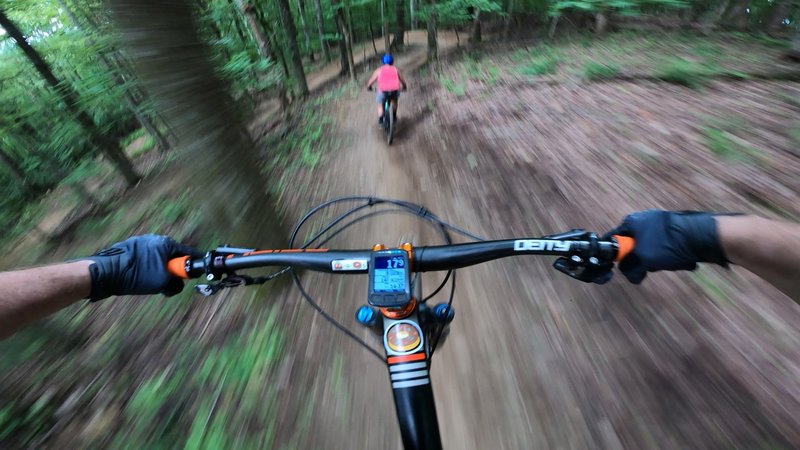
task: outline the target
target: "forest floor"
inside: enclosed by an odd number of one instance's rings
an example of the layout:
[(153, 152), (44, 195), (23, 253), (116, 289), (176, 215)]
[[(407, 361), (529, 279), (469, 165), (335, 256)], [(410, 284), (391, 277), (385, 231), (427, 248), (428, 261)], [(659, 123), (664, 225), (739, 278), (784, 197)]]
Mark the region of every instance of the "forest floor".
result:
[[(375, 123), (374, 95), (347, 83), (310, 101), (329, 126), (320, 163), (285, 172), (279, 202), (293, 219), (318, 202), (340, 195), (367, 194), (420, 202), (443, 219), (485, 237), (535, 236), (581, 227), (602, 232), (615, 225), (626, 212), (646, 208), (735, 210), (797, 220), (800, 216), (800, 83), (750, 80), (746, 73), (789, 70), (771, 44), (732, 37), (707, 38), (615, 36), (587, 43), (581, 37), (557, 47), (491, 44), (444, 62), (436, 76), (424, 66), (424, 47), (413, 47), (397, 61), (411, 85), (401, 98), (396, 143), (386, 146)], [(437, 354), (432, 376), (445, 448), (796, 448), (800, 442), (800, 329), (800, 307), (744, 270), (704, 267), (693, 273), (651, 275), (638, 287), (618, 277), (605, 286), (580, 284), (553, 270), (549, 258), (517, 258), (459, 271), (455, 319), (448, 341)], [(0, 413), (32, 418), (13, 429), (13, 440), (0, 429), (0, 443), (62, 448), (98, 445), (119, 448), (401, 448), (386, 368), (307, 307), (293, 289), (284, 285), (270, 291), (269, 301), (258, 300), (265, 290), (233, 290), (211, 299), (193, 299), (187, 293), (164, 303), (118, 299), (90, 307), (77, 306), (1, 345), (26, 351), (3, 359)], [(198, 220), (163, 171), (132, 195), (129, 207), (86, 224), (49, 253), (49, 258), (82, 254), (93, 245), (159, 223), (171, 223), (163, 232), (189, 237)], [(417, 222), (395, 219), (370, 222), (340, 236), (331, 247), (364, 248), (376, 243), (432, 243), (430, 232)], [(354, 328), (353, 312), (364, 301), (365, 280), (308, 275), (310, 290), (331, 315)], [(614, 76), (631, 74), (642, 79), (616, 82)], [(653, 46), (636, 60), (636, 46)]]

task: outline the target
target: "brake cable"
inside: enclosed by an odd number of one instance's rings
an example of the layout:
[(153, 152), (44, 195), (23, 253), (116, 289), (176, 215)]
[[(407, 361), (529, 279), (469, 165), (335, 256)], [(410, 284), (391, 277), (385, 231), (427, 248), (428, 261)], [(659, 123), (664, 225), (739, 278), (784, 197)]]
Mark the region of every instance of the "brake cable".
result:
[[(446, 244), (453, 244), (449, 231), (480, 242), (484, 239), (443, 221), (437, 217), (422, 205), (404, 201), (364, 196), (346, 196), (329, 200), (313, 208), (300, 219), (292, 231), (289, 242), (289, 248), (292, 248), (302, 226), (317, 213), (336, 204), (347, 202), (365, 202), (351, 208), (328, 223), (319, 231), (305, 242), (301, 248), (307, 248), (316, 241), (322, 239), (317, 245), (321, 246), (352, 226), (369, 218), (373, 218), (384, 214), (403, 213), (410, 214), (430, 223), (438, 230)], [(385, 363), (385, 358), (361, 338), (357, 336), (345, 326), (327, 313), (308, 293), (294, 268), (289, 268), (294, 283), (298, 288), (306, 302), (325, 319), (372, 354)], [(433, 293), (422, 300), (422, 304), (444, 289), (448, 281), (452, 282), (447, 312), (451, 308), (454, 297), (455, 283), (455, 270), (449, 270), (441, 283)], [(390, 208), (369, 212), (336, 227), (347, 218), (367, 208), (380, 205), (385, 205)], [(444, 330), (445, 326), (441, 325), (430, 347), (430, 355), (432, 356)]]
[[(312, 208), (296, 223), (291, 233), (288, 245), (292, 249), (300, 230), (314, 215), (325, 209), (344, 202), (365, 202), (347, 210), (326, 224), (298, 248), (307, 249), (316, 241), (322, 239), (317, 245), (322, 246), (341, 233), (352, 226), (369, 218), (373, 218), (381, 215), (402, 213), (415, 216), (429, 223), (437, 229), (446, 244), (452, 244), (451, 232), (476, 241), (484, 241), (485, 239), (443, 221), (421, 205), (406, 201), (367, 196), (346, 196), (331, 199)], [(303, 285), (299, 275), (293, 267), (288, 266), (266, 276), (252, 277), (245, 275), (231, 275), (213, 285), (196, 286), (203, 295), (210, 295), (223, 288), (264, 283), (287, 273), (291, 274), (292, 280), (306, 302), (327, 321), (385, 363), (385, 358), (365, 341), (326, 312), (311, 296)], [(452, 306), (455, 289), (455, 270), (448, 270), (443, 280), (433, 292), (420, 302), (425, 303), (436, 295), (450, 282), (451, 288), (446, 313)], [(367, 213), (353, 219), (336, 228), (343, 221), (365, 209), (382, 205), (389, 208)], [(442, 323), (430, 347), (430, 356), (432, 357), (446, 326)]]

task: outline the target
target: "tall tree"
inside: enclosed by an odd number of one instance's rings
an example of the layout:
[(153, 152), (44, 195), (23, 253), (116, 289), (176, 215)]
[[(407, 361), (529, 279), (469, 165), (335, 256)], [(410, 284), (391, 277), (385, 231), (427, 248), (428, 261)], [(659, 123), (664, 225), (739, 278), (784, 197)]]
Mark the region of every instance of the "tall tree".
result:
[(504, 28), (504, 39), (509, 39), (510, 35), (511, 24), (512, 24), (515, 5), (515, 0), (508, 0), (507, 10), (505, 19)]
[[(250, 27), (252, 36), (256, 42), (260, 56), (265, 59), (269, 60), (273, 62), (277, 62), (274, 52), (269, 44), (269, 40), (266, 34), (267, 30), (264, 30), (258, 20), (255, 8), (250, 4), (240, 0), (238, 3), (247, 22)], [(288, 99), (284, 82), (282, 79), (278, 82), (277, 89), (282, 111), (286, 111), (288, 104)]]
[(309, 93), (306, 79), (299, 48), (297, 42), (297, 33), (288, 0), (276, 0), (282, 25), (285, 31), (290, 60), (290, 69), (292, 76), (296, 83), (299, 97), (305, 97)]
[(402, 48), (404, 45), (405, 23), (405, 0), (395, 0), (395, 6), (396, 24), (394, 36), (394, 41), (393, 48)]
[(472, 31), (470, 37), (470, 42), (475, 43), (480, 43), (482, 39), (482, 33), (480, 17), (481, 10), (477, 8), (474, 8), (474, 13), (473, 26)]
[(305, 7), (305, 0), (297, 0), (298, 14), (300, 20), (301, 26), (304, 36), (304, 40), (306, 51), (308, 52), (310, 61), (314, 61), (314, 53), (311, 44), (310, 34), (305, 17), (306, 12)]
[(9, 18), (3, 9), (0, 9), (0, 25), (12, 38), (38, 72), (51, 88), (55, 90), (60, 97), (66, 108), (76, 119), (86, 131), (94, 148), (103, 153), (117, 168), (130, 185), (136, 184), (140, 179), (131, 162), (119, 147), (116, 141), (103, 133), (86, 111), (79, 107), (79, 96), (68, 83), (62, 82), (56, 78), (49, 66), (34, 48), (29, 44), (21, 31)]
[(330, 49), (327, 41), (325, 38), (324, 21), (323, 8), (322, 10), (321, 0), (315, 0), (315, 9), (316, 14), (317, 26), (321, 49), (323, 53), (326, 62), (329, 62), (331, 59)]
[(256, 11), (257, 15), (258, 21), (265, 33), (265, 37), (267, 38), (267, 45), (272, 56), (275, 57), (282, 67), (283, 73), (286, 78), (290, 78), (290, 74), (288, 66), (285, 60), (284, 56), (277, 43), (275, 32), (270, 25), (265, 11), (261, 8)]
[(31, 198), (35, 196), (35, 190), (30, 184), (24, 171), (13, 157), (7, 153), (5, 149), (0, 148), (0, 162), (8, 169), (8, 173), (13, 177), (24, 193), (27, 198)]
[(341, 73), (349, 73), (351, 80), (355, 81), (356, 77), (352, 46), (352, 37), (343, 6), (339, 2), (339, 0), (331, 0), (331, 4), (334, 9), (334, 16), (338, 31), (341, 37), (339, 47), (340, 45), (341, 62), (342, 66)]
[[(164, 136), (150, 117), (142, 111), (141, 101), (134, 96), (134, 92), (125, 87), (123, 94), (126, 102), (139, 123), (155, 141), (158, 148), (162, 151), (168, 151), (169, 145)], [(98, 51), (97, 56), (101, 66), (112, 75), (116, 84), (122, 87), (126, 84), (125, 80), (120, 72), (120, 68), (113, 63), (102, 51)], [(76, 27), (83, 28), (81, 22), (70, 6), (63, 0), (58, 0), (59, 4)], [(86, 31), (87, 41), (92, 47), (97, 48), (97, 44), (91, 36), (91, 31)], [(92, 22), (89, 27), (93, 27)]]
[(380, 0), (380, 5), (382, 28), (382, 32), (384, 40), (384, 53), (390, 53), (390, 39), (389, 26), (388, 15), (386, 9), (386, 0)]
[(429, 8), (428, 14), (426, 19), (427, 25), (427, 59), (429, 63), (435, 62), (438, 58), (437, 30), (436, 29), (436, 0), (429, 0), (428, 4)]
[(748, 17), (749, 13), (748, 12), (750, 0), (733, 0), (725, 14), (723, 19), (727, 25), (737, 29), (743, 29), (747, 27)]
[(772, 7), (764, 22), (764, 30), (768, 33), (774, 33), (782, 27), (789, 14), (792, 4), (791, 0), (776, 0), (772, 2)]
[[(212, 232), (243, 242), (254, 241), (257, 246), (278, 245), (278, 236), (282, 235), (277, 212), (266, 191), (267, 182), (261, 171), (254, 143), (239, 115), (225, 83), (217, 77), (209, 49), (197, 32), (195, 13), (190, 0), (110, 0), (127, 49), (135, 64), (138, 75), (156, 101), (157, 106), (176, 134), (180, 161), (174, 176), (181, 178), (198, 203), (205, 209), (206, 217), (217, 229)], [(180, 58), (175, 57), (176, 49), (180, 49)]]

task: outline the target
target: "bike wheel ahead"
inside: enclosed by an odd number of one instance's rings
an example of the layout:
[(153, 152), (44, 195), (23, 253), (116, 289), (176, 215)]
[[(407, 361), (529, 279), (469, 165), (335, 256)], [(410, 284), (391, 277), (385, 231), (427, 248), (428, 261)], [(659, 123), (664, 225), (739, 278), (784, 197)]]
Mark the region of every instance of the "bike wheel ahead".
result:
[(384, 126), (386, 135), (386, 141), (388, 145), (392, 145), (395, 124), (395, 120), (390, 107), (385, 109), (384, 118), (385, 118), (384, 122)]
[(388, 145), (391, 145), (393, 141), (393, 136), (395, 128), (396, 119), (392, 107), (392, 100), (397, 101), (398, 95), (398, 91), (392, 91), (386, 93), (383, 103), (383, 125), (386, 136), (386, 141)]

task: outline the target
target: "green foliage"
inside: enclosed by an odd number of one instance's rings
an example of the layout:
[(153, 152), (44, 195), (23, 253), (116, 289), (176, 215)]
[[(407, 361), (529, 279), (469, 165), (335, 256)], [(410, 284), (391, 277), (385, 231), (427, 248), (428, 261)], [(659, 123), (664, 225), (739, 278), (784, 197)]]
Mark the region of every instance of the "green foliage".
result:
[(586, 63), (583, 69), (583, 75), (587, 80), (594, 81), (611, 79), (619, 75), (621, 69), (616, 64), (610, 63), (605, 64), (591, 61)]
[[(463, 25), (473, 20), (474, 16), (470, 13), (470, 9), (486, 13), (502, 14), (502, 8), (499, 2), (491, 0), (446, 0), (435, 4), (435, 11), (437, 15), (437, 22), (440, 26), (449, 27)], [(427, 20), (431, 9), (427, 7), (422, 10), (420, 15), (423, 20)]]
[[(301, 112), (300, 118), (287, 135), (274, 142), (275, 148), (270, 150), (274, 157), (272, 163), (273, 167), (280, 167), (284, 177), (288, 176), (295, 170), (303, 168), (313, 170), (318, 166), (326, 152), (335, 147), (331, 141), (330, 118), (322, 112), (322, 106), (316, 105), (311, 105)], [(281, 189), (284, 181), (280, 181), (274, 188)]]
[[(139, 128), (121, 140), (120, 146), (127, 151), (128, 156), (132, 158), (136, 158), (146, 153), (155, 148), (156, 144), (155, 138), (148, 134), (144, 128)], [(141, 142), (136, 143), (138, 139), (142, 139)], [(135, 142), (136, 144), (132, 149), (131, 147)]]
[(748, 129), (747, 124), (740, 119), (729, 119), (723, 120), (709, 120), (701, 129), (705, 139), (706, 146), (717, 156), (725, 160), (734, 162), (760, 164), (764, 164), (764, 157), (761, 151), (737, 137), (734, 133), (740, 133)]
[(799, 147), (800, 147), (800, 127), (795, 127), (788, 130), (788, 134), (791, 140)]
[(542, 75), (552, 73), (554, 73), (558, 64), (558, 59), (554, 57), (544, 56), (531, 58), (526, 64), (517, 67), (517, 71), (523, 75)]
[(0, 441), (12, 435), (17, 429), (19, 425), (19, 420), (16, 414), (8, 404), (0, 408)]
[(708, 77), (710, 73), (708, 69), (695, 62), (680, 58), (676, 58), (667, 61), (656, 69), (656, 76), (660, 79), (667, 82), (684, 86), (694, 89), (698, 89)]
[(556, 0), (551, 3), (549, 14), (556, 17), (566, 11), (578, 11), (592, 14), (602, 12), (612, 11), (622, 15), (636, 15), (640, 14), (643, 7), (674, 8), (683, 8), (687, 6), (687, 1), (683, 0)]
[(441, 78), (440, 81), (441, 85), (449, 92), (458, 97), (463, 97), (466, 93), (464, 86), (460, 84), (458, 84), (453, 80), (449, 78)]
[[(755, 39), (760, 42), (771, 47), (777, 48), (783, 50), (787, 50), (791, 48), (791, 41), (787, 39), (782, 39), (773, 37), (762, 33), (758, 33), (760, 34), (755, 35)], [(800, 12), (798, 12), (799, 17), (800, 16)]]
[(489, 86), (494, 86), (500, 78), (500, 71), (498, 67), (482, 60), (478, 57), (466, 56), (461, 66), (467, 78), (472, 80), (481, 82)]
[(240, 51), (234, 55), (218, 69), (224, 78), (231, 80), (233, 89), (235, 95), (251, 94), (266, 90), (277, 85), (281, 78), (280, 72), (271, 61), (261, 58), (246, 51)]

